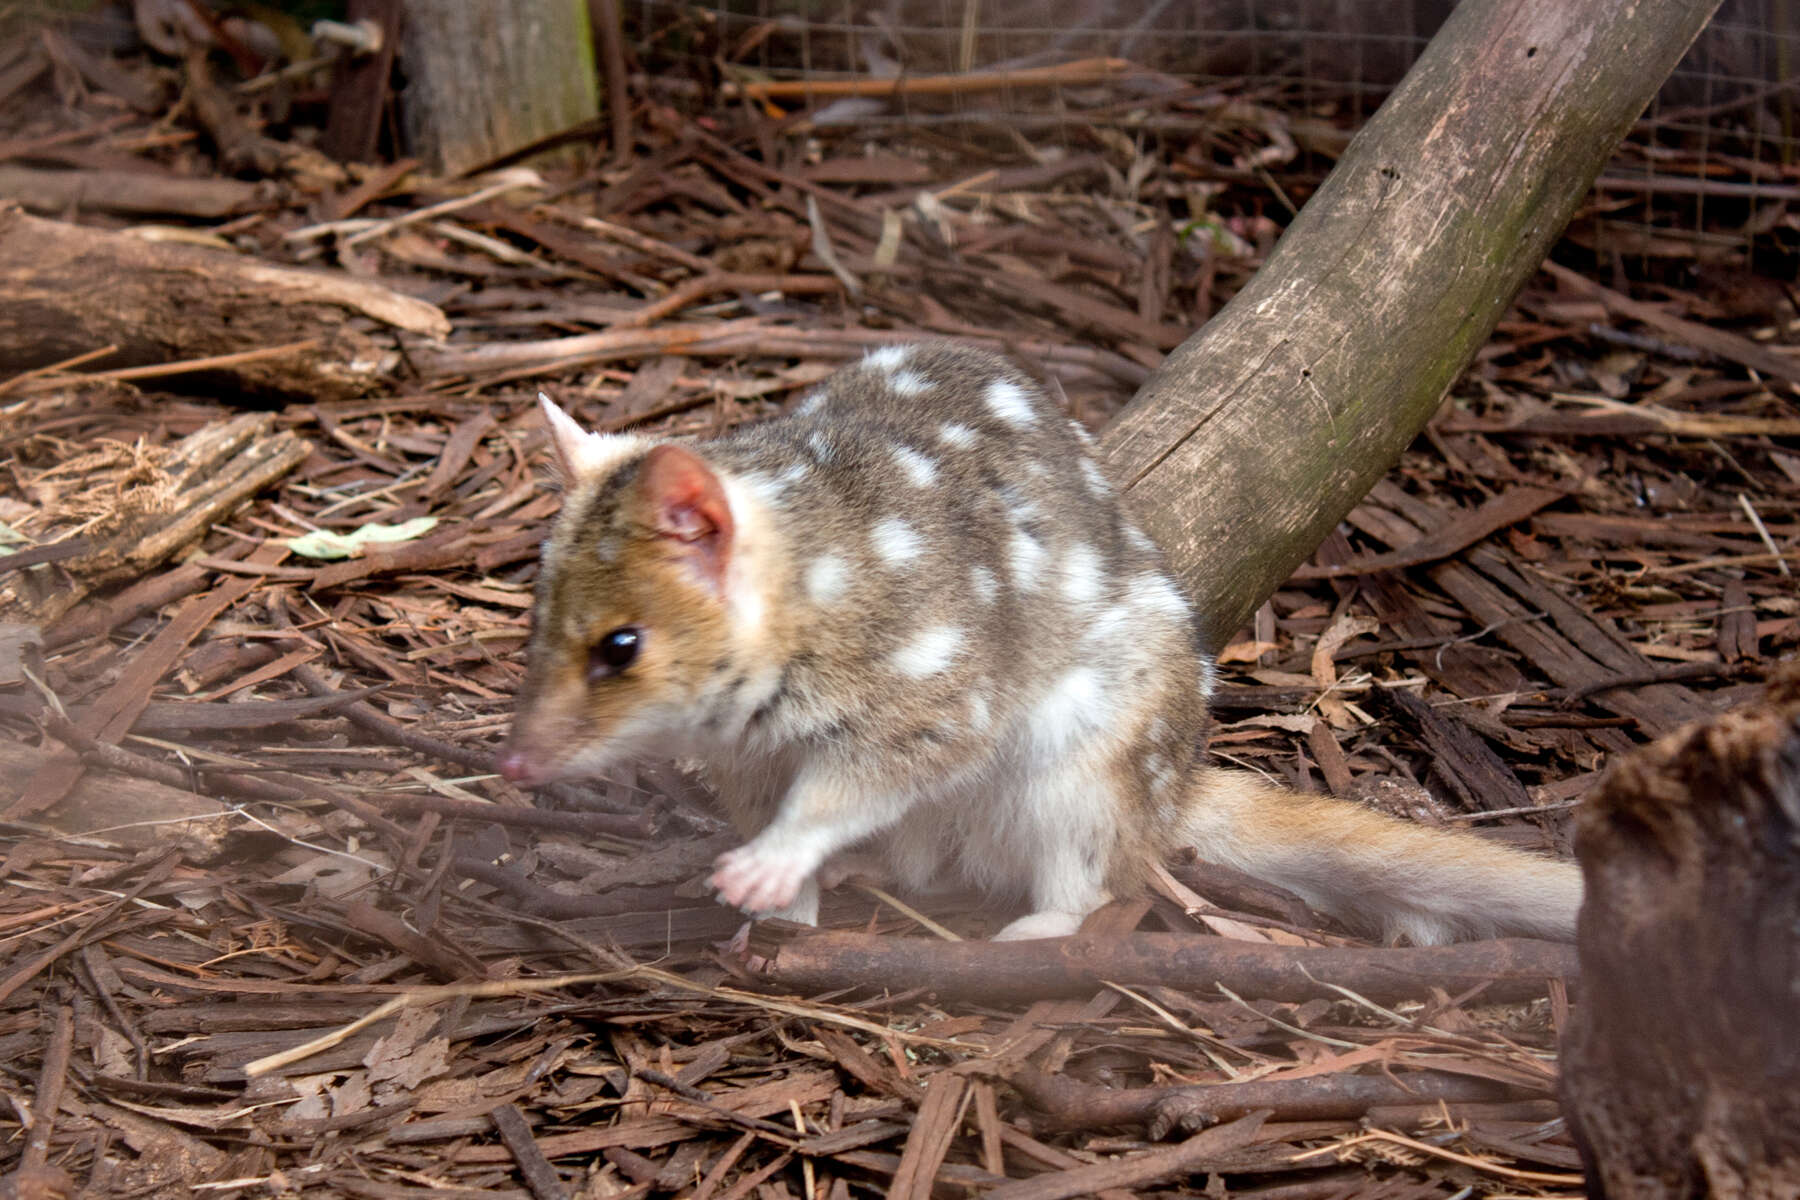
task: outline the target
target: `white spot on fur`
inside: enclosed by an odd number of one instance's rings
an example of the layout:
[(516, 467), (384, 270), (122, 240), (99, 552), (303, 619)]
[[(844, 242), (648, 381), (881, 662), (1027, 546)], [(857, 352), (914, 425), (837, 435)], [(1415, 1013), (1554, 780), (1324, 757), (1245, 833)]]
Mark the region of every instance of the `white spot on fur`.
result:
[(1104, 610), (1089, 621), (1085, 631), (1085, 639), (1096, 645), (1103, 646), (1123, 638), (1130, 629), (1133, 617), (1130, 609), (1124, 606), (1116, 606)]
[(996, 491), (1006, 509), (1010, 520), (1016, 525), (1022, 525), (1037, 518), (1041, 514), (1037, 504), (1028, 498), (1016, 488), (1009, 485), (1001, 485)]
[(972, 447), (978, 438), (976, 432), (968, 426), (953, 422), (942, 425), (939, 430), (939, 438), (946, 445), (954, 449), (967, 449)]
[(810, 473), (810, 467), (806, 463), (798, 461), (792, 464), (777, 477), (777, 481), (784, 489), (800, 482)]
[(920, 549), (920, 537), (913, 527), (898, 518), (890, 517), (881, 520), (871, 529), (871, 543), (874, 551), (884, 564), (890, 567), (898, 567), (916, 558)]
[(997, 594), (999, 581), (991, 570), (983, 566), (971, 566), (970, 572), (971, 586), (976, 596), (984, 602), (992, 602)]
[(794, 411), (795, 416), (809, 417), (817, 414), (824, 404), (827, 393), (822, 390), (815, 390), (807, 395)]
[(1062, 563), (1062, 588), (1064, 596), (1073, 603), (1085, 605), (1094, 601), (1099, 595), (1104, 576), (1100, 560), (1093, 548), (1085, 544), (1077, 543), (1069, 548)]
[(1210, 698), (1216, 687), (1217, 673), (1216, 662), (1212, 655), (1201, 655), (1199, 669), (1199, 684), (1198, 689), (1202, 698)]
[(1021, 530), (1013, 535), (1008, 548), (1009, 565), (1015, 585), (1024, 590), (1035, 590), (1038, 585), (1038, 577), (1047, 554), (1041, 543)]
[(961, 648), (964, 636), (962, 630), (948, 626), (934, 626), (922, 631), (893, 654), (890, 661), (895, 671), (912, 678), (924, 678), (948, 670)]
[(1108, 494), (1110, 487), (1109, 483), (1096, 463), (1092, 459), (1083, 457), (1080, 461), (1080, 469), (1089, 490), (1095, 495), (1102, 496)]
[(830, 604), (841, 598), (847, 589), (850, 576), (848, 564), (837, 555), (825, 554), (811, 562), (805, 571), (805, 585), (808, 597), (815, 603)]
[(1079, 421), (1071, 419), (1068, 423), (1071, 430), (1084, 447), (1093, 446), (1094, 440), (1088, 429)]
[(989, 701), (983, 691), (975, 691), (968, 696), (969, 723), (971, 728), (978, 732), (986, 731), (991, 726), (991, 713)]
[(985, 401), (990, 410), (1001, 420), (1010, 425), (1021, 428), (1034, 423), (1035, 415), (1028, 393), (1018, 385), (1008, 380), (1001, 379), (990, 382), (984, 394)]
[(1057, 681), (1037, 706), (1032, 718), (1031, 735), (1034, 748), (1043, 759), (1054, 759), (1106, 724), (1112, 713), (1101, 675), (1094, 668), (1080, 667), (1067, 673)]
[(1159, 574), (1150, 573), (1141, 575), (1134, 579), (1128, 588), (1128, 603), (1143, 612), (1186, 619), (1191, 615), (1187, 602), (1170, 580)]
[(863, 364), (872, 368), (891, 372), (903, 365), (910, 356), (910, 346), (885, 346), (868, 352), (864, 357)]
[(784, 498), (785, 486), (781, 479), (759, 472), (749, 472), (740, 477), (741, 482), (746, 491), (759, 502), (768, 507), (778, 507)]
[(927, 487), (937, 480), (937, 464), (935, 460), (904, 446), (895, 448), (892, 452), (895, 461), (913, 485), (919, 487)]
[(888, 384), (896, 394), (905, 397), (916, 396), (934, 387), (931, 381), (916, 371), (902, 370), (893, 373)]
[(807, 436), (807, 444), (813, 455), (821, 464), (828, 464), (833, 460), (834, 450), (828, 438), (822, 433), (815, 431)]
[(1140, 529), (1133, 525), (1128, 524), (1125, 528), (1125, 536), (1127, 540), (1134, 548), (1143, 553), (1153, 553), (1156, 549), (1155, 543)]
[[(759, 629), (764, 621), (766, 605), (760, 579), (756, 577), (756, 559), (754, 555), (735, 554), (730, 557), (721, 591), (732, 620), (739, 630)], [(731, 512), (737, 525), (736, 544), (747, 546), (759, 545), (766, 534), (767, 507), (752, 503), (748, 488), (739, 477), (725, 475), (720, 477)]]

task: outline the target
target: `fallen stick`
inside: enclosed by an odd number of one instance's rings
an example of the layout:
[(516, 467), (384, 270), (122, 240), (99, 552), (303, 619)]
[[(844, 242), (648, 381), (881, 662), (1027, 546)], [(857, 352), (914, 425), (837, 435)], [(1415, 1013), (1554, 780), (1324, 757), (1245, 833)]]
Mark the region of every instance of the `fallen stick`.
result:
[(1191, 1131), (1265, 1109), (1274, 1121), (1356, 1119), (1375, 1107), (1448, 1103), (1488, 1103), (1534, 1097), (1530, 1090), (1490, 1080), (1431, 1071), (1386, 1075), (1332, 1074), (1293, 1079), (1165, 1087), (1113, 1088), (1090, 1084), (1023, 1065), (1006, 1073), (1005, 1078), (1047, 1122), (1045, 1127), (1067, 1130), (1146, 1124), (1151, 1138), (1159, 1140), (1174, 1131)]
[(793, 98), (812, 99), (828, 97), (962, 94), (1024, 87), (1090, 84), (1114, 78), (1138, 68), (1126, 60), (1111, 58), (1090, 58), (1049, 66), (912, 77), (774, 81), (725, 84), (720, 93), (727, 97), (741, 96), (754, 99)]
[[(749, 354), (765, 357), (809, 357), (850, 359), (881, 346), (909, 343), (939, 335), (925, 331), (807, 330), (778, 325), (755, 318), (740, 318), (721, 322), (665, 324), (645, 328), (625, 327), (551, 339), (413, 348), (413, 361), (431, 380), (510, 371), (515, 378), (614, 361), (649, 359), (673, 353), (691, 357), (726, 357)], [(1149, 373), (1142, 367), (1114, 351), (1088, 346), (1073, 346), (1026, 338), (1003, 338), (997, 335), (959, 337), (959, 342), (1001, 352), (1016, 352), (1050, 366), (1081, 367), (1137, 387)]]
[(1596, 298), (1613, 314), (1641, 323), (1683, 343), (1710, 354), (1791, 383), (1800, 383), (1800, 361), (1733, 333), (1675, 316), (1652, 303), (1635, 300), (1553, 262), (1546, 261), (1542, 268), (1560, 283), (1579, 295)]
[(1084, 1164), (1055, 1173), (998, 1185), (984, 1194), (994, 1200), (1058, 1200), (1119, 1189), (1142, 1187), (1179, 1179), (1207, 1169), (1207, 1165), (1253, 1143), (1266, 1118), (1263, 1114), (1247, 1116), (1231, 1124), (1199, 1133), (1181, 1144), (1091, 1164)]
[(924, 986), (943, 998), (1013, 1003), (1034, 999), (1090, 995), (1109, 981), (1129, 985), (1162, 985), (1210, 995), (1221, 985), (1244, 997), (1295, 1002), (1316, 997), (1341, 998), (1340, 987), (1380, 1003), (1425, 997), (1434, 986), (1455, 994), (1479, 989), (1483, 1002), (1515, 1001), (1543, 997), (1547, 980), (1573, 981), (1577, 970), (1573, 946), (1525, 939), (1505, 939), (1440, 947), (1367, 949), (1301, 947), (1248, 943), (1198, 935), (1150, 933), (1104, 938), (1089, 936), (1014, 942), (959, 942), (832, 932), (805, 935), (773, 949), (761, 974), (766, 981), (806, 994), (853, 987), (897, 991)]

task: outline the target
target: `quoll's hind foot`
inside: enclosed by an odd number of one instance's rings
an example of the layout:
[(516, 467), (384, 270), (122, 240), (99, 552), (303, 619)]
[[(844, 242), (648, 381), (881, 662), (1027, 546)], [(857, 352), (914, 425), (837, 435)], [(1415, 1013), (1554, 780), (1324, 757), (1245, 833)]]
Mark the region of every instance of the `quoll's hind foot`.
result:
[(1070, 936), (1078, 931), (1084, 919), (1083, 914), (1057, 911), (1041, 911), (1015, 919), (993, 935), (993, 941), (1041, 939)]

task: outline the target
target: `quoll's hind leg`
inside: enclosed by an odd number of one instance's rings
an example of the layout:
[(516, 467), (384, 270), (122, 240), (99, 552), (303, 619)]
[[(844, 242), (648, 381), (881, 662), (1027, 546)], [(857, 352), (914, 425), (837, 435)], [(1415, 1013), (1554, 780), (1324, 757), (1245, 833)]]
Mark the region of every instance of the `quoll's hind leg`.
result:
[(886, 860), (878, 854), (861, 850), (847, 850), (831, 855), (814, 876), (820, 889), (829, 891), (851, 883), (858, 883), (885, 888), (892, 886), (894, 874)]
[(1013, 812), (1014, 830), (997, 832), (1006, 837), (1028, 880), (1033, 911), (1011, 922), (994, 935), (994, 940), (1021, 940), (1065, 936), (1075, 933), (1086, 916), (1111, 900), (1105, 885), (1109, 857), (1116, 838), (1116, 806), (1103, 783), (1092, 772), (1071, 766), (1036, 779)]

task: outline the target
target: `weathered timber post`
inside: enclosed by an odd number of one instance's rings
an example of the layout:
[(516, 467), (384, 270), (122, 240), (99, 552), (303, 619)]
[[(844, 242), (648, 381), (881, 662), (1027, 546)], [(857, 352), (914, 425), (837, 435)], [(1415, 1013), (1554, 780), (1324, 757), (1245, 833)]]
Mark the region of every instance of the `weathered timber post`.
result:
[(454, 175), (598, 117), (598, 86), (586, 0), (403, 0), (400, 64), (408, 77), (401, 104), (408, 150), (436, 169)]

